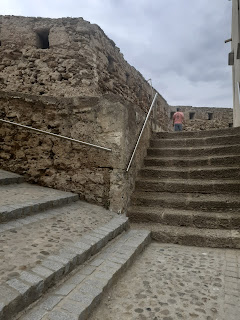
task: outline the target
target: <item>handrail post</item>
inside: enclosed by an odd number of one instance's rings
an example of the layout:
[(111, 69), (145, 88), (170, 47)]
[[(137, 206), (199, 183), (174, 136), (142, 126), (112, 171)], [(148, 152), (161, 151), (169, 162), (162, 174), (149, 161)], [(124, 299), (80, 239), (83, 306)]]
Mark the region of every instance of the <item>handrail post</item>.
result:
[(151, 113), (153, 107), (155, 103), (158, 93), (156, 93), (153, 100), (150, 108), (144, 123), (140, 133), (136, 144), (130, 160), (128, 166), (126, 170), (128, 172), (132, 163), (133, 159), (135, 155), (136, 150), (140, 141), (142, 135), (146, 125), (149, 117)]

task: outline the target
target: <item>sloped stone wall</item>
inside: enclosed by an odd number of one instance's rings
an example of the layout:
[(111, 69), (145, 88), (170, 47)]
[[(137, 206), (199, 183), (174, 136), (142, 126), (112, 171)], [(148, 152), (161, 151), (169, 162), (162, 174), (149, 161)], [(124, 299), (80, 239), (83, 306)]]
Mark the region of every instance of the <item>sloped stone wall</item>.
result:
[(116, 211), (122, 212), (127, 204), (131, 190), (133, 189), (136, 173), (140, 167), (147, 150), (149, 138), (152, 130), (159, 131), (168, 130), (168, 103), (159, 93), (152, 116), (145, 131), (130, 172), (126, 174), (126, 168), (152, 99), (152, 88), (139, 72), (126, 62), (121, 52), (99, 27), (79, 18), (65, 18), (57, 19), (5, 16), (0, 16), (0, 117), (4, 119), (111, 148), (111, 153), (23, 130), (13, 126), (0, 123), (0, 164), (1, 168), (22, 174), (30, 181), (39, 183), (43, 185), (79, 193), (82, 199), (102, 205)]
[[(59, 19), (33, 18), (9, 16), (0, 16), (0, 90), (18, 92), (37, 95), (65, 97), (84, 96), (100, 96), (106, 93), (114, 93), (146, 111), (152, 99), (152, 89), (140, 73), (126, 62), (118, 47), (105, 34), (98, 26), (85, 21), (81, 18), (63, 18)], [(49, 43), (49, 49), (42, 49), (39, 42), (39, 35), (47, 35)], [(163, 98), (159, 97), (163, 104), (167, 103)]]

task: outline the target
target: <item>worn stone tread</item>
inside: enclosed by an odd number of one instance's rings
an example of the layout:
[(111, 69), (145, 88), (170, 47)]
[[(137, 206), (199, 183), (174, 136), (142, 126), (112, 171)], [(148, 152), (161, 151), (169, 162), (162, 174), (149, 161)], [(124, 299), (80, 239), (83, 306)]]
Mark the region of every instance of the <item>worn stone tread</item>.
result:
[(240, 137), (240, 133), (235, 133), (237, 134), (223, 135), (218, 135), (203, 137), (197, 137), (193, 138), (189, 137), (182, 137), (182, 139), (171, 138), (159, 139), (157, 137), (153, 137), (150, 141), (150, 146), (152, 147), (156, 147), (173, 146), (171, 147), (179, 146), (183, 147), (186, 146), (190, 146), (188, 147), (199, 145), (203, 146), (212, 145), (220, 145), (238, 143)]
[(17, 174), (3, 170), (0, 169), (0, 185), (6, 185), (16, 183), (20, 183), (24, 182), (24, 178), (21, 176)]
[(150, 178), (149, 177), (166, 179), (167, 178), (171, 179), (171, 178), (175, 179), (179, 178), (185, 179), (185, 181), (189, 181), (191, 179), (205, 179), (209, 180), (214, 179), (230, 179), (234, 180), (236, 179), (240, 179), (240, 164), (239, 166), (223, 167), (212, 166), (195, 168), (193, 167), (184, 168), (166, 167), (161, 168), (157, 166), (146, 166), (140, 170), (139, 174), (140, 176)]
[(46, 211), (14, 221), (0, 224), (0, 236), (1, 248), (0, 257), (1, 261), (0, 266), (0, 283), (9, 279), (19, 274), (23, 269), (28, 270), (38, 264), (48, 256), (53, 254), (67, 245), (78, 241), (85, 234), (109, 222), (114, 217), (118, 217), (117, 214), (99, 206), (91, 204), (78, 200), (78, 201), (54, 208), (48, 209)]
[[(95, 257), (89, 261), (81, 268), (59, 286), (55, 289), (48, 293), (48, 295), (39, 301), (38, 304), (21, 316), (18, 320), (49, 320), (58, 319), (81, 320), (88, 319), (88, 316), (100, 301), (104, 293), (113, 283), (117, 278), (130, 264), (133, 260), (144, 248), (150, 241), (150, 232), (146, 230), (130, 230), (122, 235), (112, 243), (104, 250), (103, 250)], [(36, 319), (36, 314), (39, 317)]]
[(210, 212), (185, 210), (171, 209), (165, 209), (154, 207), (131, 206), (128, 210), (128, 216), (132, 222), (154, 222), (163, 224), (167, 225), (180, 226), (186, 226), (199, 228), (218, 229), (240, 229), (240, 212)]
[(235, 127), (237, 128), (229, 128), (217, 129), (198, 131), (192, 131), (172, 132), (161, 132), (153, 134), (158, 138), (165, 139), (175, 138), (173, 139), (192, 138), (212, 137), (216, 136), (240, 134), (240, 130), (239, 127)]
[[(79, 265), (85, 262), (89, 258), (100, 250), (111, 240), (128, 228), (128, 219), (124, 217), (118, 217), (114, 218), (103, 226), (85, 235), (77, 242), (66, 246), (54, 255), (49, 256), (41, 262), (41, 264), (27, 271), (22, 271), (18, 277), (9, 280), (0, 286), (0, 320), (6, 319), (11, 320), (19, 312), (27, 307), (33, 302), (37, 300), (46, 290), (55, 285), (65, 276), (73, 270)], [(4, 296), (4, 292), (9, 292), (7, 299)]]
[(158, 223), (151, 223), (133, 223), (131, 226), (134, 228), (138, 228), (140, 229), (145, 228), (151, 231), (152, 238), (160, 242), (165, 243), (173, 243), (182, 245), (197, 246), (201, 247), (234, 248), (240, 248), (240, 230), (234, 230), (212, 229), (207, 228), (185, 227), (173, 226), (165, 225)]
[(170, 157), (168, 156), (174, 156), (178, 155), (182, 157), (183, 156), (194, 157), (201, 156), (205, 155), (205, 156), (233, 154), (233, 155), (240, 154), (240, 144), (231, 144), (233, 145), (227, 144), (229, 145), (207, 146), (188, 147), (160, 148), (148, 148), (147, 153), (148, 156), (154, 156), (158, 155)]
[(79, 196), (75, 194), (39, 186), (25, 183), (20, 184), (2, 185), (0, 187), (0, 222), (6, 222), (15, 219), (23, 218), (25, 216), (54, 207), (69, 203), (78, 200)]
[(183, 193), (155, 192), (141, 192), (135, 191), (131, 199), (131, 205), (155, 206), (159, 206), (178, 209), (198, 210), (207, 211), (214, 211), (216, 212), (224, 210), (239, 211), (240, 213), (240, 198), (238, 194), (226, 194), (228, 193), (220, 194), (212, 194), (190, 193)]
[(174, 178), (165, 179), (153, 177), (139, 177), (136, 181), (135, 186), (135, 190), (147, 192), (163, 192), (186, 193), (240, 193), (240, 180), (218, 179), (188, 179), (187, 181), (183, 179), (172, 179)]
[(240, 164), (240, 155), (230, 155), (232, 154), (224, 155), (214, 155), (210, 156), (208, 155), (204, 156), (190, 157), (186, 156), (176, 157), (176, 155), (171, 157), (163, 157), (159, 154), (158, 156), (147, 156), (144, 160), (145, 165), (151, 167), (149, 166), (153, 166), (170, 167), (168, 166), (177, 167), (194, 167), (213, 166), (215, 165), (220, 166), (235, 166)]

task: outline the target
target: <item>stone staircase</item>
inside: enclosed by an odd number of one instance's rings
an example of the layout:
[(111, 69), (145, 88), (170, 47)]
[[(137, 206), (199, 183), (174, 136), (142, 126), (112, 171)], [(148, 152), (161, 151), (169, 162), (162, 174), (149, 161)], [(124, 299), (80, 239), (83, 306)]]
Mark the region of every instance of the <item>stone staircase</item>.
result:
[(197, 132), (159, 133), (153, 135), (144, 163), (144, 167), (140, 170), (129, 209), (127, 214), (132, 222), (148, 228), (152, 231), (152, 237), (158, 241), (189, 245), (216, 247), (240, 248), (240, 128), (235, 128)]
[(0, 269), (0, 320), (20, 319), (25, 320), (47, 320), (62, 319), (66, 320), (87, 319), (92, 310), (100, 300), (102, 296), (118, 277), (150, 241), (150, 232), (145, 230), (130, 230), (128, 218), (110, 212), (100, 207), (79, 201), (78, 196), (72, 193), (55, 190), (25, 183), (21, 176), (0, 170), (0, 256), (1, 260)]

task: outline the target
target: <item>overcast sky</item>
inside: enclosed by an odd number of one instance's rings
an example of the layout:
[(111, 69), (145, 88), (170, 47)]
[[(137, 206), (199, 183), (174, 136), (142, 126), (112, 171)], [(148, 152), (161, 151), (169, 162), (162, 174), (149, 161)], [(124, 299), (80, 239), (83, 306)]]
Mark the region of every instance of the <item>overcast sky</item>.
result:
[(223, 41), (231, 37), (231, 1), (225, 0), (0, 0), (0, 14), (49, 17), (82, 17), (86, 20), (99, 25), (104, 31), (116, 44), (124, 55), (125, 59), (138, 70), (147, 79), (151, 78), (153, 85), (171, 105), (186, 105), (214, 107), (232, 107), (232, 90), (231, 67), (227, 65), (230, 43), (225, 44)]

